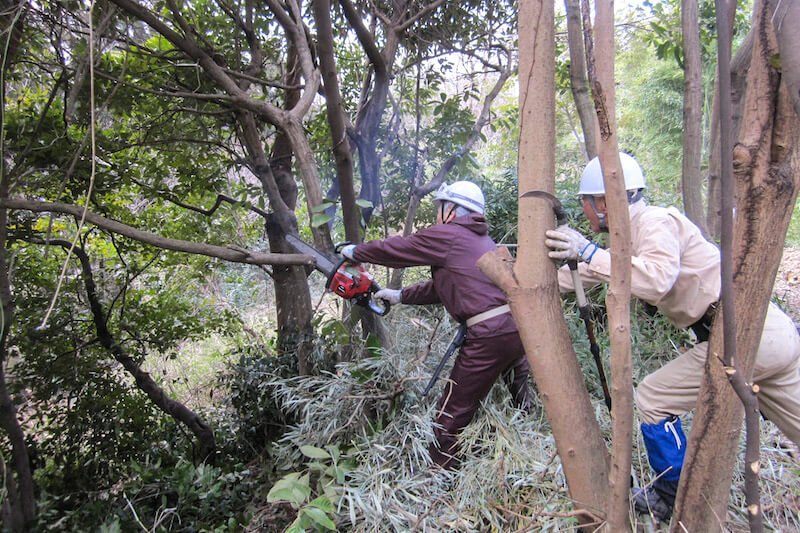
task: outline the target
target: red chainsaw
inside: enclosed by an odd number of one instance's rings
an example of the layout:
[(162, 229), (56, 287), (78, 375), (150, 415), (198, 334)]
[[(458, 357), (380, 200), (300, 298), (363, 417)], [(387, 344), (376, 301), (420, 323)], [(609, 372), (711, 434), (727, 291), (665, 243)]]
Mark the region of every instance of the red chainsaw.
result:
[[(345, 299), (350, 300), (380, 316), (386, 315), (390, 309), (388, 301), (381, 299), (382, 305), (372, 298), (372, 294), (381, 289), (374, 280), (372, 274), (367, 271), (361, 263), (351, 261), (345, 258), (339, 259), (337, 264), (325, 254), (319, 251), (292, 234), (286, 234), (286, 241), (300, 253), (314, 256), (316, 263), (314, 267), (326, 276), (326, 289)], [(351, 243), (345, 242), (337, 245), (335, 250), (338, 255), (342, 247)]]

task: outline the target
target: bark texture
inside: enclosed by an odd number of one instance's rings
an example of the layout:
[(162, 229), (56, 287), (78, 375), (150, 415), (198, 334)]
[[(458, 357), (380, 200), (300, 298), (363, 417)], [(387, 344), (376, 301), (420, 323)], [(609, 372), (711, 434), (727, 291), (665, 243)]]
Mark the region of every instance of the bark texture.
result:
[(684, 64), (683, 124), (682, 192), (685, 215), (699, 227), (704, 236), (708, 236), (703, 198), (701, 167), (702, 135), (702, 66), (699, 29), (698, 0), (682, 0), (681, 14), (682, 26), (682, 44)]
[(587, 162), (592, 159), (598, 154), (598, 126), (587, 79), (586, 64), (580, 6), (580, 0), (564, 0), (567, 14), (567, 25), (570, 65), (569, 69), (570, 75), (570, 86), (580, 120), (583, 133), (585, 154)]
[[(504, 247), (479, 259), (478, 266), (506, 294), (521, 335), (532, 372), (550, 422), (571, 495), (577, 509), (587, 511), (580, 519), (583, 526), (593, 523), (597, 515), (603, 513), (607, 501), (608, 453), (602, 438), (562, 312), (555, 269), (544, 243), (543, 231), (554, 226), (552, 204), (530, 197), (519, 201), (519, 252), (515, 266)], [(520, 140), (519, 161), (520, 193), (535, 189), (554, 193), (555, 154), (554, 47), (554, 5), (546, 0), (530, 0), (520, 4)]]
[(618, 532), (630, 530), (629, 509), (629, 496), (632, 448), (633, 401), (630, 320), (631, 262), (631, 236), (626, 189), (618, 152), (614, 79), (614, 11), (612, 2), (596, 2), (595, 57), (587, 60), (596, 62), (596, 78), (590, 78), (599, 122), (602, 126), (599, 150), (608, 214), (612, 274), (606, 297), (611, 347), (612, 441), (612, 456), (609, 477), (610, 498), (608, 498), (606, 531)]
[[(736, 338), (739, 368), (747, 382), (751, 382), (753, 364), (773, 283), (780, 259), (787, 229), (800, 185), (800, 123), (793, 109), (787, 87), (781, 84), (781, 76), (770, 60), (778, 51), (773, 25), (770, 21), (777, 2), (770, 0), (757, 5), (754, 17), (754, 42), (740, 130), (733, 151), (733, 167), (736, 178), (736, 211), (733, 247), (733, 283), (735, 290), (735, 312), (743, 318), (738, 321)], [(723, 347), (721, 321), (717, 317), (710, 341), (708, 361), (691, 434), (671, 531), (709, 531), (719, 527), (717, 516), (725, 516), (738, 437), (741, 429), (742, 405), (729, 384), (720, 359)]]
[[(719, 129), (720, 118), (719, 113), (719, 73), (717, 68), (711, 114), (711, 129), (709, 137), (709, 159), (708, 166), (706, 228), (712, 238), (719, 239), (721, 230), (720, 154)], [(752, 29), (731, 60), (731, 111), (732, 129), (735, 136), (741, 120), (741, 107), (746, 86), (747, 71), (752, 51), (753, 30)], [(735, 1), (728, 11), (729, 29), (733, 31), (735, 12)]]

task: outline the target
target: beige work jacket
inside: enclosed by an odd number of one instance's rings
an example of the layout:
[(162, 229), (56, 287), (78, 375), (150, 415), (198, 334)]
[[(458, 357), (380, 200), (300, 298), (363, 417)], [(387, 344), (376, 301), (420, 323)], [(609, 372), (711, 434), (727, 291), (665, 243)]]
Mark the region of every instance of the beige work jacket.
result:
[[(720, 289), (720, 253), (718, 248), (704, 238), (695, 224), (673, 207), (666, 208), (648, 205), (641, 200), (629, 206), (631, 221), (632, 253), (632, 268), (631, 291), (633, 295), (658, 308), (676, 327), (683, 328), (693, 324), (703, 316), (709, 305), (719, 299)], [(611, 252), (598, 248), (590, 263), (579, 263), (579, 272), (585, 286), (611, 281)], [(573, 291), (572, 279), (566, 266), (559, 270), (558, 277), (561, 292)]]

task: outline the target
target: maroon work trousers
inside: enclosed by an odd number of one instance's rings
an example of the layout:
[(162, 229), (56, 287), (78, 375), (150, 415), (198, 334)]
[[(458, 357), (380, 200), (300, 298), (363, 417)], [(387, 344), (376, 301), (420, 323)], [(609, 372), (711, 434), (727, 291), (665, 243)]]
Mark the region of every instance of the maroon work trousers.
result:
[(467, 339), (457, 356), (448, 382), (438, 405), (435, 432), (437, 442), (432, 444), (429, 451), (433, 462), (448, 469), (458, 468), (459, 461), (457, 457), (459, 432), (471, 421), (481, 402), (487, 395), (497, 378), (503, 375), (512, 397), (515, 406), (526, 410), (530, 408), (531, 397), (528, 385), (530, 370), (519, 334), (515, 332), (489, 338)]

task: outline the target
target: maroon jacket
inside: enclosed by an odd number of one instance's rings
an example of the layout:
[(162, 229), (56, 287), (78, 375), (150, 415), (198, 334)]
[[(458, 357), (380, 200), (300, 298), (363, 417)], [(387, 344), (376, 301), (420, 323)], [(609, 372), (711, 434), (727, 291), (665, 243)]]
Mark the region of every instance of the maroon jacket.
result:
[[(359, 261), (399, 268), (414, 266), (431, 265), (432, 280), (402, 289), (402, 303), (415, 305), (442, 303), (448, 312), (458, 321), (464, 321), (473, 316), (506, 303), (505, 295), (476, 267), (477, 260), (485, 253), (496, 249), (496, 245), (488, 235), (488, 226), (483, 215), (471, 212), (446, 224), (437, 224), (406, 237), (396, 236), (382, 241), (376, 240), (356, 246), (353, 257)], [(468, 330), (468, 338), (486, 338), (517, 331), (511, 313), (506, 313), (475, 325)]]

